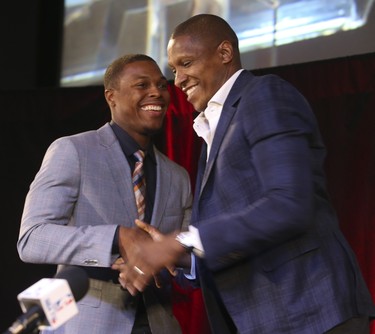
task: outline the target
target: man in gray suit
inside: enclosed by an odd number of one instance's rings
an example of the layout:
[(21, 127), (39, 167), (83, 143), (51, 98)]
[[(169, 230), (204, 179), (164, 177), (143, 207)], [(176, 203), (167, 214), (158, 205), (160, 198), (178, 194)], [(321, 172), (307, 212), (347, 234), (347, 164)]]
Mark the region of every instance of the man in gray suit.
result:
[[(142, 294), (133, 297), (118, 282), (118, 272), (110, 268), (119, 259), (126, 261), (127, 251), (137, 249), (137, 240), (150, 237), (140, 230), (134, 228), (134, 221), (139, 218), (131, 176), (137, 162), (133, 154), (140, 149), (147, 153), (143, 163), (146, 186), (144, 220), (164, 233), (186, 228), (190, 220), (192, 195), (187, 171), (170, 160), (152, 145), (152, 136), (161, 130), (164, 118), (170, 99), (166, 79), (153, 59), (145, 55), (127, 55), (116, 60), (108, 67), (104, 78), (105, 96), (111, 111), (112, 120), (99, 129), (57, 139), (47, 150), (40, 169), (30, 187), (25, 203), (17, 246), (20, 257), (25, 262), (59, 265), (58, 270), (67, 265), (82, 266), (90, 276), (90, 288), (85, 297), (78, 302), (79, 314), (60, 327), (54, 332), (67, 334), (88, 333), (92, 334), (169, 333), (180, 333), (180, 327), (172, 312), (170, 291), (171, 277), (167, 271), (160, 273)], [(162, 287), (156, 287), (157, 281)]]
[[(185, 248), (196, 252), (198, 274), (213, 333), (270, 334), (320, 334), (369, 333), (369, 319), (375, 316), (375, 307), (360, 271), (355, 255), (342, 234), (326, 188), (324, 170), (325, 149), (314, 114), (306, 100), (291, 84), (274, 75), (256, 76), (241, 67), (237, 36), (227, 22), (214, 15), (203, 14), (194, 16), (177, 26), (168, 44), (168, 62), (175, 75), (175, 84), (185, 92), (188, 100), (200, 114), (195, 120), (194, 128), (204, 139), (199, 166), (190, 227), (189, 232), (169, 234), (155, 242), (145, 240), (142, 254), (130, 253), (121, 274), (121, 279), (132, 293), (143, 289), (146, 276), (150, 279), (157, 270), (176, 261)], [(141, 280), (132, 268), (138, 266), (144, 273)]]

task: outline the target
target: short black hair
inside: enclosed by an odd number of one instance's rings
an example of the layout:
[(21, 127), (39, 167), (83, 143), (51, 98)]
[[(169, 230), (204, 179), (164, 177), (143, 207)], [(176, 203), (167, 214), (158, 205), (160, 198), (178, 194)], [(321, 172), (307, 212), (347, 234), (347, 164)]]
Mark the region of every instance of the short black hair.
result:
[(118, 80), (121, 73), (124, 67), (128, 64), (139, 61), (150, 61), (156, 63), (154, 59), (147, 55), (143, 54), (127, 54), (115, 60), (108, 66), (104, 75), (104, 89), (117, 88), (118, 86)]
[(193, 40), (202, 41), (206, 42), (211, 43), (216, 46), (220, 44), (223, 40), (228, 40), (232, 45), (235, 51), (237, 51), (239, 47), (238, 38), (236, 34), (232, 28), (229, 23), (219, 16), (211, 14), (199, 14), (194, 16), (193, 16), (178, 25), (174, 30), (170, 38), (173, 39), (180, 36), (185, 35), (190, 36)]

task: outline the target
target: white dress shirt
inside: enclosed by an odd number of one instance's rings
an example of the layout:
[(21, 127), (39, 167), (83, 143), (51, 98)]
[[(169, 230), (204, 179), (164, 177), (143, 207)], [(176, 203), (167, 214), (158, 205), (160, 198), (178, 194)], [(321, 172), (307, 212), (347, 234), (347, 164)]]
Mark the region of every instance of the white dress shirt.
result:
[(234, 73), (215, 94), (210, 100), (207, 105), (206, 109), (197, 116), (194, 121), (193, 127), (198, 136), (203, 138), (207, 144), (207, 160), (208, 160), (211, 147), (214, 136), (219, 119), (221, 115), (223, 105), (234, 83), (239, 75), (243, 70), (243, 68)]
[[(243, 70), (244, 69), (240, 69), (231, 76), (209, 101), (206, 109), (197, 116), (194, 121), (193, 127), (197, 134), (199, 136), (203, 138), (207, 144), (207, 160), (209, 159), (209, 155), (215, 133), (221, 114), (223, 106), (235, 81)], [(185, 246), (193, 249), (193, 253), (197, 256), (204, 257), (204, 249), (200, 238), (198, 229), (196, 227), (189, 225), (189, 231), (180, 233), (177, 239), (180, 242)], [(191, 275), (186, 275), (188, 278), (195, 279), (194, 261), (194, 256), (192, 256), (192, 266)]]

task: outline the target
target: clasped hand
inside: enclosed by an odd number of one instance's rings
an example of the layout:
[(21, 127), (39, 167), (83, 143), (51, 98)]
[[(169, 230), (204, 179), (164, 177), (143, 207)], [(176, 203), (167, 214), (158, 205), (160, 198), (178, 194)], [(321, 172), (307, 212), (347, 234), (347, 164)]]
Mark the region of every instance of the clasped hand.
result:
[(121, 258), (112, 265), (112, 269), (119, 270), (119, 281), (123, 288), (126, 288), (132, 295), (136, 295), (138, 291), (142, 292), (150, 283), (154, 278), (156, 286), (160, 287), (161, 285), (158, 274), (162, 269), (167, 268), (172, 275), (176, 275), (175, 265), (180, 257), (184, 252), (183, 248), (175, 239), (177, 232), (165, 235), (150, 225), (136, 219), (136, 227), (131, 229), (120, 227), (119, 244)]

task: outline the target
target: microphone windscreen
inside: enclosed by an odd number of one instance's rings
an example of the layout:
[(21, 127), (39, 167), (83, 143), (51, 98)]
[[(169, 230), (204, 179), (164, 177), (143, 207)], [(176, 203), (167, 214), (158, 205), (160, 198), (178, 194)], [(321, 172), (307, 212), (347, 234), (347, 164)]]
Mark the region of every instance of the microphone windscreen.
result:
[(84, 297), (88, 290), (89, 286), (89, 279), (87, 274), (85, 270), (79, 267), (72, 266), (68, 266), (60, 270), (54, 277), (60, 279), (65, 279), (68, 283), (75, 299), (77, 301)]

